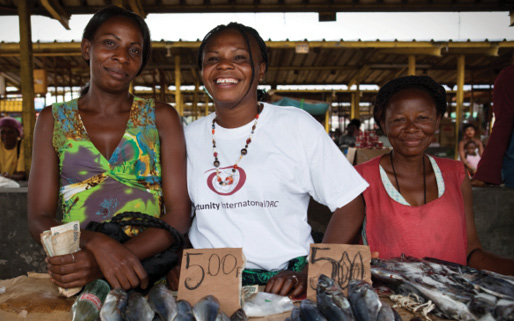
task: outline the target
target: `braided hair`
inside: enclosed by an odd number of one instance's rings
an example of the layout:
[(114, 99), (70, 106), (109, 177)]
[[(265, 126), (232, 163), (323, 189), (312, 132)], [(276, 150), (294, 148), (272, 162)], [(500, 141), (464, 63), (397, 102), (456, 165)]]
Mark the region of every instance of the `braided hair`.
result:
[(248, 91), (249, 91), (253, 83), (255, 75), (255, 68), (249, 37), (250, 34), (256, 41), (260, 49), (261, 56), (262, 60), (265, 64), (265, 73), (268, 69), (268, 60), (267, 47), (264, 41), (257, 31), (253, 28), (236, 22), (232, 22), (226, 25), (219, 25), (207, 33), (202, 42), (199, 48), (197, 62), (200, 70), (202, 70), (202, 64), (204, 51), (205, 47), (210, 40), (217, 34), (226, 30), (237, 30), (243, 37), (246, 43), (248, 49), (249, 55), (250, 64), (252, 72), (252, 80), (249, 86)]
[(264, 62), (266, 67), (265, 71), (269, 70), (268, 69), (268, 60), (267, 47), (264, 41), (257, 31), (253, 28), (236, 22), (232, 22), (226, 25), (219, 25), (207, 33), (202, 42), (199, 48), (198, 56), (197, 60), (198, 64), (200, 70), (202, 70), (202, 64), (204, 49), (206, 45), (213, 36), (223, 31), (231, 29), (236, 30), (240, 32), (244, 38), (248, 48), (253, 73), (254, 72), (253, 57), (249, 40), (248, 35), (251, 35), (257, 42), (259, 46), (261, 54), (262, 60)]
[(385, 120), (386, 109), (389, 102), (393, 95), (400, 91), (407, 89), (416, 89), (423, 90), (431, 96), (436, 106), (436, 112), (438, 116), (442, 116), (446, 112), (447, 106), (446, 95), (446, 91), (443, 86), (434, 81), (430, 76), (404, 76), (392, 80), (385, 84), (379, 91), (376, 100), (373, 112), (373, 116), (376, 124), (383, 130), (381, 127), (381, 122)]

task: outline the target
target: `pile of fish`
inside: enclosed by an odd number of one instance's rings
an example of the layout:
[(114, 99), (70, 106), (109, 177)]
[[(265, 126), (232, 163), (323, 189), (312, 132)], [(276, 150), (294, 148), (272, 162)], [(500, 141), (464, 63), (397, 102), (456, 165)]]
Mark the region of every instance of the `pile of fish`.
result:
[(421, 259), (403, 256), (387, 260), (373, 259), (371, 263), (371, 271), (374, 286), (379, 287), (384, 286), (398, 296), (415, 298), (419, 304), (432, 303), (436, 306), (432, 313), (444, 319), (492, 321), (514, 321), (514, 278), (496, 273), (476, 270), (470, 267), (430, 258)]
[(247, 321), (248, 319), (244, 311), (241, 308), (230, 317), (219, 309), (220, 306), (218, 301), (215, 297), (210, 295), (205, 297), (199, 301), (193, 306), (187, 301), (183, 300), (176, 301), (170, 290), (163, 283), (152, 287), (146, 299), (140, 292), (134, 291), (129, 294), (121, 289), (114, 289), (109, 292), (100, 311), (100, 320), (105, 321), (214, 321)]
[(339, 284), (325, 275), (320, 275), (317, 285), (316, 297), (317, 303), (313, 302), (312, 300), (306, 299), (301, 302), (299, 307), (295, 306), (291, 312), (291, 316), (285, 320), (292, 321), (401, 321), (400, 315), (390, 306), (380, 300), (378, 295), (371, 285), (364, 281), (360, 280), (350, 280), (348, 288), (348, 298), (344, 295)]

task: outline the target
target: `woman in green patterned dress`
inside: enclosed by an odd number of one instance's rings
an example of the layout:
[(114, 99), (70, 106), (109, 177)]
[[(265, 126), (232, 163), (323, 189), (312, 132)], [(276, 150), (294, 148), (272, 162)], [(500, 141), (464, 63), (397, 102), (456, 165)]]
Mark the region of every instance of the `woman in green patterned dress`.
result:
[[(190, 226), (190, 205), (186, 185), (186, 156), (183, 130), (178, 113), (169, 105), (132, 96), (129, 91), (130, 84), (144, 67), (149, 58), (151, 42), (148, 27), (142, 18), (119, 7), (107, 7), (96, 13), (85, 28), (81, 46), (83, 57), (90, 67), (90, 81), (80, 98), (46, 107), (41, 113), (35, 127), (33, 161), (29, 181), (29, 196), (28, 215), (30, 232), (35, 240), (39, 241), (41, 232), (64, 222), (80, 220), (82, 229), (91, 221), (104, 222), (123, 212), (139, 212), (160, 218), (184, 235)], [(47, 258), (48, 270), (54, 283), (63, 288), (78, 287), (103, 276), (113, 288), (147, 288), (148, 277), (140, 262), (168, 248), (177, 241), (164, 229), (148, 228), (143, 230), (131, 229), (124, 231), (133, 238), (122, 244), (101, 233), (82, 230), (80, 244), (82, 251), (71, 254)], [(56, 219), (56, 211), (59, 203), (63, 214), (62, 222)]]

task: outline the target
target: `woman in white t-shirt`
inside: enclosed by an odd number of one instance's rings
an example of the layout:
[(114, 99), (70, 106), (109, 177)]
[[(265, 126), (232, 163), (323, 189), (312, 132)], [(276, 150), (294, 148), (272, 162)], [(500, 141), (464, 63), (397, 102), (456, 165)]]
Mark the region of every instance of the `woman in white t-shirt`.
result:
[(306, 260), (312, 239), (310, 226), (307, 221), (307, 210), (310, 197), (347, 217), (347, 227), (344, 237), (347, 243), (354, 242), (364, 217), (353, 215), (354, 200), (368, 185), (353, 168), (317, 121), (303, 110), (293, 107), (280, 107), (258, 101), (257, 86), (263, 79), (268, 66), (267, 47), (255, 29), (236, 23), (216, 27), (206, 35), (200, 47), (198, 61), (204, 86), (215, 103), (215, 113), (194, 122), (186, 127), (186, 141), (188, 157), (188, 192), (196, 210), (189, 236), (194, 248), (212, 248), (233, 247), (242, 248), (246, 259), (246, 266), (243, 272), (243, 284), (265, 284), (265, 291), (295, 297), (305, 292), (307, 287)]

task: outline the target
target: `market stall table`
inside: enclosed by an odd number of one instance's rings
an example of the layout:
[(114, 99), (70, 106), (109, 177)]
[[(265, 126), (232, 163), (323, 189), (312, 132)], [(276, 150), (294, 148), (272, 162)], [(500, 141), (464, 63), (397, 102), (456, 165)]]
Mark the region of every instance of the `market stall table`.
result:
[[(0, 320), (51, 321), (66, 321), (71, 320), (71, 307), (76, 297), (66, 298), (59, 296), (56, 286), (50, 282), (48, 274), (36, 273), (29, 273), (29, 274), (6, 280), (0, 280)], [(283, 321), (290, 316), (290, 312), (258, 318), (250, 318), (251, 321)], [(401, 308), (396, 308), (404, 321), (410, 321), (414, 315), (410, 312)], [(391, 305), (393, 303), (384, 297), (380, 299)], [(433, 321), (441, 320), (436, 317), (430, 316)]]

